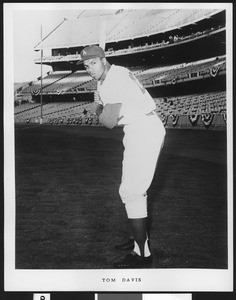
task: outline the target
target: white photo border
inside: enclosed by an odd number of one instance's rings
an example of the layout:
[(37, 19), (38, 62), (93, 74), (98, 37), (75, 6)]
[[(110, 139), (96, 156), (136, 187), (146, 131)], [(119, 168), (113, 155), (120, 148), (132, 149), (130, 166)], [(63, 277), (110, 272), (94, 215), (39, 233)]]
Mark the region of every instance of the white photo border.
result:
[[(72, 3), (4, 3), (4, 112), (4, 285), (5, 291), (76, 291), (99, 292), (110, 291), (161, 292), (165, 291), (196, 292), (229, 292), (233, 290), (233, 192), (233, 121), (232, 60), (232, 29), (233, 11), (231, 3), (103, 3)], [(63, 9), (66, 5), (66, 9), (97, 8), (105, 8), (109, 9), (120, 8), (130, 8), (135, 5), (135, 9), (148, 8), (158, 9), (167, 8), (200, 8), (222, 8), (226, 10), (226, 34), (227, 92), (227, 142), (228, 216), (228, 269), (221, 270), (203, 269), (181, 269), (117, 270), (110, 269), (102, 270), (23, 270), (15, 269), (15, 185), (14, 172), (15, 168), (14, 155), (14, 104), (11, 100), (14, 93), (13, 88), (14, 79), (13, 42), (13, 11), (17, 9), (21, 10), (34, 9)], [(123, 281), (123, 278), (142, 278), (137, 282)], [(116, 281), (107, 281), (103, 278), (114, 279)]]

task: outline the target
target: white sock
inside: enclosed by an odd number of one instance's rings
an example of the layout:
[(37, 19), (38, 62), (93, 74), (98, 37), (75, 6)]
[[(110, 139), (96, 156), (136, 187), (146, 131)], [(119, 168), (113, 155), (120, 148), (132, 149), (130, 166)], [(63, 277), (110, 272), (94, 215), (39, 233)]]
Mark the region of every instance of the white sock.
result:
[[(148, 245), (148, 240), (146, 240), (144, 246), (144, 257), (147, 257), (151, 255)], [(138, 244), (137, 245), (136, 241), (134, 241), (134, 249), (133, 251), (137, 253), (138, 255), (142, 255), (141, 254)]]

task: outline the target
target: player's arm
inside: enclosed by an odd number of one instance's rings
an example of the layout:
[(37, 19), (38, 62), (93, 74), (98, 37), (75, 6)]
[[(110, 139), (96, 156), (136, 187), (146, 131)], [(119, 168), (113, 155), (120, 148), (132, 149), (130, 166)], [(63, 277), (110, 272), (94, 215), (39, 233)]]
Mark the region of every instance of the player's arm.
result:
[(101, 124), (110, 129), (111, 129), (117, 125), (119, 117), (119, 115), (121, 107), (121, 103), (117, 103), (113, 104), (106, 104), (103, 108), (101, 113), (99, 116), (99, 120)]

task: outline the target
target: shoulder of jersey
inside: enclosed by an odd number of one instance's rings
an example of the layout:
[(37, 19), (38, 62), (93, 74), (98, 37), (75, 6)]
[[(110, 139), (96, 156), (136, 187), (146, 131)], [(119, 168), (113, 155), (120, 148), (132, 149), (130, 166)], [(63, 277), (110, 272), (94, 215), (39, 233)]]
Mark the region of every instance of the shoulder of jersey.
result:
[(130, 71), (126, 68), (122, 66), (114, 65), (113, 64), (113, 69), (115, 69), (121, 72), (128, 72)]

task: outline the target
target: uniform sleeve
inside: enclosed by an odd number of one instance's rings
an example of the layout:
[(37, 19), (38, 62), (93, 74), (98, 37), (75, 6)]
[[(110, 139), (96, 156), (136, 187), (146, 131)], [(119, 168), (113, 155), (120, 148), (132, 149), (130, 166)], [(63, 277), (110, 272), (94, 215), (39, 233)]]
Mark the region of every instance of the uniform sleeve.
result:
[(106, 127), (110, 129), (111, 129), (117, 125), (120, 111), (121, 107), (121, 103), (117, 103), (115, 104), (106, 104), (103, 109), (102, 112), (99, 117), (99, 121)]

